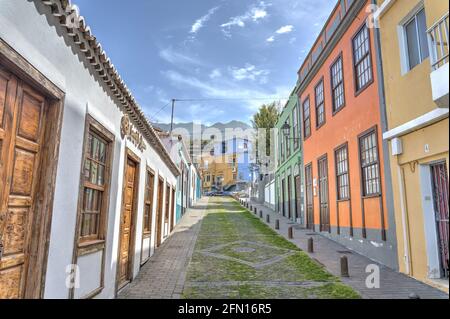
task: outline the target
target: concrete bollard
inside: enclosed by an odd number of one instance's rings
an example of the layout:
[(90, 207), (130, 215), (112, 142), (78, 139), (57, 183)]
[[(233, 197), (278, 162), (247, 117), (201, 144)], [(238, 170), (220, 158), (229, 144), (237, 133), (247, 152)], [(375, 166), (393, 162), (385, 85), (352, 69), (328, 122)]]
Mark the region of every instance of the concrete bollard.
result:
[(308, 239), (308, 252), (310, 253), (314, 253), (314, 244), (313, 239), (312, 237)]
[(410, 299), (414, 299), (418, 300), (416, 299), (421, 299), (419, 295), (415, 293), (411, 293), (408, 298)]
[(270, 216), (268, 213), (266, 216), (266, 221), (269, 225), (270, 223)]
[(280, 229), (279, 222), (278, 218), (275, 222), (275, 229), (278, 230)]
[(288, 228), (288, 237), (289, 239), (293, 239), (293, 228), (292, 226)]
[(347, 256), (342, 256), (340, 259), (341, 273), (341, 277), (349, 277), (348, 259)]

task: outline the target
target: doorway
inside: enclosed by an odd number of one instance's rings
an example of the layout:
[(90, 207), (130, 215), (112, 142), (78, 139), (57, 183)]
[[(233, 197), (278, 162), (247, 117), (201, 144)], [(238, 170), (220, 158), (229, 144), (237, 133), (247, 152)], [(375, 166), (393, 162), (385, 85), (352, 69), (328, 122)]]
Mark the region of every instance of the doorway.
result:
[(307, 225), (307, 229), (314, 230), (314, 196), (313, 185), (312, 168), (312, 164), (310, 164), (305, 167), (305, 171), (306, 193), (306, 197), (307, 221), (306, 219)]
[(162, 240), (163, 214), (164, 186), (164, 180), (160, 178), (158, 184), (158, 191), (157, 206), (156, 227), (156, 247), (160, 247)]
[(132, 280), (133, 270), (133, 263), (135, 236), (135, 230), (138, 186), (139, 174), (139, 161), (137, 157), (128, 150), (127, 150), (125, 166), (123, 192), (123, 199), (121, 216), (120, 221), (120, 238), (119, 247), (118, 270), (118, 291)]
[[(35, 70), (27, 67), (28, 72), (23, 71), (17, 66), (2, 57), (3, 50), (11, 50), (0, 45), (0, 246), (0, 299), (39, 298), (43, 296), (45, 274), (56, 173), (56, 167), (61, 126), (61, 117), (63, 93), (53, 86), (48, 80)], [(42, 93), (41, 89), (46, 92), (50, 90), (58, 94), (58, 100), (53, 99), (57, 96)], [(16, 76), (10, 69), (24, 74), (25, 80)], [(30, 65), (21, 57), (17, 57), (21, 66)], [(36, 81), (40, 76), (41, 82)], [(11, 51), (10, 55), (17, 54)]]
[(319, 180), (319, 191), (320, 213), (320, 231), (329, 232), (331, 231), (330, 224), (329, 208), (328, 197), (329, 188), (328, 183), (328, 170), (327, 157), (325, 156), (318, 160)]
[(437, 234), (437, 241), (439, 248), (441, 277), (449, 279), (449, 210), (448, 177), (446, 163), (442, 162), (430, 166), (431, 170), (432, 186), (433, 198), (435, 215)]

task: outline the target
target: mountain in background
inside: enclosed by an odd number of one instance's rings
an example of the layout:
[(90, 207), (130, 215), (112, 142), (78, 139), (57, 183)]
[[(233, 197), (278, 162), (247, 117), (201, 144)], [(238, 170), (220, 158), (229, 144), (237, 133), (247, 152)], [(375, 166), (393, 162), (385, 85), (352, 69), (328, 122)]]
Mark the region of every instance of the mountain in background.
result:
[[(202, 132), (206, 129), (210, 128), (214, 128), (220, 130), (224, 134), (226, 129), (233, 129), (240, 128), (244, 130), (251, 128), (248, 124), (247, 124), (243, 122), (234, 120), (232, 121), (227, 123), (223, 123), (219, 122), (214, 124), (210, 126), (201, 125), (202, 131)], [(186, 129), (191, 135), (193, 132), (193, 122), (188, 122), (190, 123), (174, 123), (173, 128), (174, 129), (181, 128)], [(170, 124), (158, 123), (152, 123), (152, 125), (161, 129), (165, 131), (169, 131), (170, 129)]]

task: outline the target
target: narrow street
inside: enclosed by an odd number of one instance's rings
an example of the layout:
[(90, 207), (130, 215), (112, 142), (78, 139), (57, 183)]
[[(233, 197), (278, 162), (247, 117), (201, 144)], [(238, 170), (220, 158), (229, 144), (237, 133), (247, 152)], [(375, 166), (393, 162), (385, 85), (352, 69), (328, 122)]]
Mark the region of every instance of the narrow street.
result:
[[(342, 246), (326, 238), (295, 227), (293, 240), (286, 239), (287, 229), (294, 223), (264, 207), (251, 202), (252, 207), (257, 209), (257, 214), (252, 213), (238, 204), (235, 200), (225, 197), (205, 197), (195, 207), (189, 210), (175, 230), (174, 234), (163, 244), (143, 267), (137, 278), (118, 295), (119, 299), (150, 299), (154, 298), (169, 299), (225, 299), (229, 298), (258, 299), (306, 299), (359, 298), (376, 299), (388, 296), (392, 299), (408, 299), (412, 293), (423, 299), (434, 298), (448, 298), (445, 293), (380, 265), (380, 287), (376, 289), (366, 287), (366, 266), (375, 263), (368, 258), (347, 250)], [(339, 258), (344, 254), (348, 256), (350, 277), (340, 278)], [(315, 253), (306, 254), (306, 241), (310, 236), (314, 237)], [(278, 233), (273, 229), (277, 218), (281, 224)], [(264, 219), (258, 218), (261, 211)], [(266, 215), (270, 216), (267, 224)]]
[[(214, 197), (205, 200), (185, 217), (173, 236), (163, 245), (144, 267), (135, 281), (119, 294), (119, 298), (243, 298), (265, 299), (278, 298), (292, 299), (321, 298), (359, 298), (358, 294), (348, 286), (342, 284), (338, 278), (332, 275), (293, 244), (281, 237), (233, 200), (229, 198)], [(191, 257), (191, 251), (196, 240), (195, 248)], [(158, 278), (152, 274), (159, 274)]]

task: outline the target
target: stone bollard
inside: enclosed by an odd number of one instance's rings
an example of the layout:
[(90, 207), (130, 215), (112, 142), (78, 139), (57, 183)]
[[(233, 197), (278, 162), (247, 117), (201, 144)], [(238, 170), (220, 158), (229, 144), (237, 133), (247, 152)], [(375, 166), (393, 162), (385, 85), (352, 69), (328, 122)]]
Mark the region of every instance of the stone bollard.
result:
[(312, 237), (308, 239), (308, 252), (310, 253), (314, 253), (314, 246), (313, 239)]
[(421, 299), (419, 295), (415, 293), (411, 293), (408, 298), (410, 299), (414, 299), (418, 300), (416, 299)]
[(347, 256), (342, 256), (340, 259), (341, 273), (341, 277), (349, 277), (348, 259)]
[(289, 239), (293, 239), (293, 228), (292, 226), (288, 228), (288, 237)]
[(279, 222), (278, 218), (275, 222), (275, 229), (278, 230), (280, 229)]
[(266, 216), (266, 221), (269, 225), (270, 223), (270, 216), (268, 213)]

